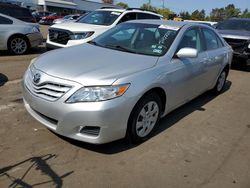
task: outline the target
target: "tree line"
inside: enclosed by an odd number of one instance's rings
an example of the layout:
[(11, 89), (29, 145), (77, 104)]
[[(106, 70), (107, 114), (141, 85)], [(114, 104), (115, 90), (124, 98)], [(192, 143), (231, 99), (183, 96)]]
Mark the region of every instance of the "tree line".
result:
[[(240, 18), (250, 18), (250, 12), (246, 7), (246, 9), (242, 11), (233, 4), (230, 4), (223, 8), (215, 8), (207, 15), (204, 9), (200, 10), (196, 10), (191, 13), (187, 11), (183, 11), (178, 14), (174, 12), (167, 8), (158, 8), (153, 6), (149, 4), (144, 4), (139, 8), (150, 11), (155, 12), (162, 15), (165, 19), (171, 19), (175, 16), (179, 16), (180, 17), (184, 20), (192, 20), (209, 21), (213, 21), (217, 22), (228, 19), (229, 18), (235, 17)], [(122, 7), (123, 8), (129, 8), (128, 4), (121, 2), (120, 2), (115, 5)]]

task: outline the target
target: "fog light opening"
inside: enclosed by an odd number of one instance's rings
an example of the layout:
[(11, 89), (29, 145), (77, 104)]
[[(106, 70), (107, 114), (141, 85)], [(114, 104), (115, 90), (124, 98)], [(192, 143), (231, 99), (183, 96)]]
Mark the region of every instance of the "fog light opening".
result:
[(100, 132), (100, 127), (94, 126), (86, 126), (82, 127), (82, 125), (79, 132), (82, 134), (85, 134), (91, 136), (98, 136)]

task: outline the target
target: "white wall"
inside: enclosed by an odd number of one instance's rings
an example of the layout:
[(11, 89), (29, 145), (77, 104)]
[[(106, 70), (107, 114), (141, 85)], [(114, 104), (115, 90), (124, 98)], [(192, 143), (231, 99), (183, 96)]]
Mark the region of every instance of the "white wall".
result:
[(91, 1), (79, 0), (72, 0), (71, 2), (75, 3), (76, 5), (77, 3), (77, 9), (82, 10), (92, 11), (99, 8), (106, 6), (116, 7), (114, 6), (109, 4), (105, 4)]

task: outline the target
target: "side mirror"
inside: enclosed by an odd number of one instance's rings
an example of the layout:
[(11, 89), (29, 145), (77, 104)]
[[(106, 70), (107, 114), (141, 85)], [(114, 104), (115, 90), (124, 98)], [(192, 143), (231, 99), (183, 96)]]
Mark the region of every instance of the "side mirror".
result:
[(191, 48), (184, 48), (180, 49), (177, 53), (176, 56), (180, 58), (194, 58), (198, 56), (198, 52), (197, 49)]

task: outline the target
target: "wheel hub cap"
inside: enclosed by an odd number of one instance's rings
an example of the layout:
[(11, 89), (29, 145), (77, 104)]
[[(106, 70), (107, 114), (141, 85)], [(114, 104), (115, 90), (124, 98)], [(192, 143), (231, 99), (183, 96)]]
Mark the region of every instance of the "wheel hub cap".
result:
[(159, 107), (157, 103), (153, 101), (149, 102), (143, 107), (138, 116), (136, 126), (136, 132), (139, 137), (144, 137), (148, 135), (151, 132), (155, 125), (157, 121), (159, 112)]

